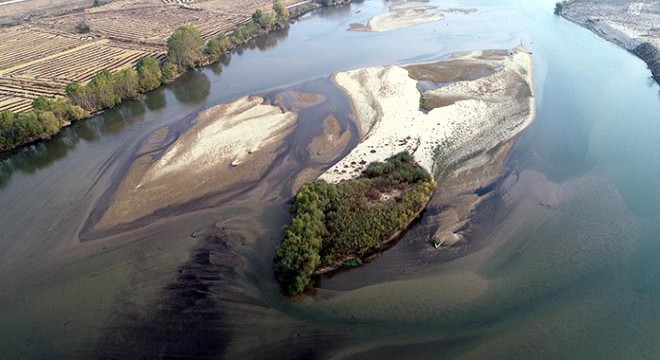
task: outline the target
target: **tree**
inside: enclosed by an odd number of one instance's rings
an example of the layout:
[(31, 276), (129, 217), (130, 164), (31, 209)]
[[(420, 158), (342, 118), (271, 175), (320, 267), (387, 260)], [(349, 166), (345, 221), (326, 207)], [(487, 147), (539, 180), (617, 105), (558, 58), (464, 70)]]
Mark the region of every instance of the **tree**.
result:
[(176, 65), (169, 61), (168, 61), (163, 64), (161, 72), (162, 72), (162, 77), (161, 79), (162, 83), (169, 83), (173, 81), (176, 77), (178, 73), (178, 69)]
[(120, 100), (116, 95), (112, 75), (106, 68), (97, 74), (90, 82), (87, 87), (91, 94), (92, 100), (93, 101), (92, 106), (97, 110), (99, 110), (112, 107), (117, 104)]
[(207, 46), (205, 52), (209, 58), (213, 61), (217, 61), (221, 56), (223, 54), (223, 50), (218, 39), (212, 39), (208, 41)]
[(32, 105), (33, 110), (40, 112), (41, 111), (50, 111), (51, 109), (51, 103), (48, 99), (43, 96), (39, 96), (33, 100)]
[(233, 46), (233, 45), (230, 39), (224, 34), (219, 34), (216, 38), (223, 52), (229, 51)]
[(157, 88), (161, 85), (161, 80), (162, 74), (158, 60), (152, 57), (143, 57), (138, 61), (136, 66), (137, 72), (139, 78), (139, 82), (140, 90), (144, 92)]
[(287, 22), (289, 19), (289, 15), (287, 7), (283, 4), (281, 0), (278, 0), (274, 2), (273, 7), (273, 11), (275, 12), (277, 19), (277, 21), (283, 22)]
[(174, 33), (167, 41), (168, 47), (168, 60), (179, 67), (186, 69), (195, 67), (203, 58), (202, 52), (204, 45), (200, 32), (194, 27), (189, 25), (185, 25), (178, 28)]
[(116, 72), (112, 75), (112, 79), (114, 91), (116, 97), (118, 101), (121, 99), (133, 99), (137, 97), (140, 93), (139, 77), (136, 71), (132, 68), (128, 68)]
[(272, 13), (264, 13), (262, 10), (258, 9), (252, 14), (252, 21), (257, 25), (263, 29), (268, 30), (272, 28), (275, 24), (275, 20)]
[(38, 115), (39, 120), (42, 125), (45, 135), (50, 136), (55, 134), (59, 131), (61, 127), (60, 122), (53, 112), (49, 111), (45, 111)]
[(92, 97), (90, 92), (87, 86), (84, 86), (76, 82), (72, 82), (66, 86), (65, 92), (67, 96), (73, 104), (77, 105), (88, 111), (94, 111), (94, 105)]

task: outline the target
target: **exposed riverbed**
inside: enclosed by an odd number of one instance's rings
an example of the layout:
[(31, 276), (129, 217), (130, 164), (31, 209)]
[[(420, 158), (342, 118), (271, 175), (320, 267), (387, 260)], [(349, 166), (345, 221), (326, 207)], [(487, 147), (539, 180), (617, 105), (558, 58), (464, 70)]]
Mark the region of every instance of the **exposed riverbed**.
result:
[[(660, 301), (659, 238), (660, 193), (653, 182), (660, 172), (660, 156), (655, 148), (660, 139), (658, 86), (649, 81), (646, 66), (631, 54), (552, 14), (555, 1), (443, 1), (440, 8), (476, 8), (472, 14), (446, 13), (443, 20), (380, 33), (348, 31), (350, 24), (363, 23), (390, 10), (387, 2), (371, 1), (312, 13), (286, 31), (271, 35), (234, 54), (229, 63), (190, 73), (139, 102), (133, 102), (67, 129), (51, 141), (20, 150), (0, 160), (0, 348), (6, 358), (126, 358), (182, 355), (197, 358), (450, 358), (455, 359), (656, 358), (660, 352), (655, 336)], [(358, 142), (348, 97), (332, 83), (329, 74), (358, 68), (437, 61), (456, 51), (515, 48), (522, 42), (533, 54), (537, 117), (523, 135), (488, 154), (491, 167), (445, 180), (421, 220), (392, 248), (363, 267), (322, 279), (317, 293), (293, 302), (281, 295), (272, 273), (272, 256), (283, 226), (289, 219), (284, 203), (301, 179), (318, 177), (332, 162), (334, 152), (345, 156)], [(299, 116), (285, 146), (256, 182), (230, 193), (205, 196), (116, 233), (85, 237), (87, 220), (97, 215), (143, 150), (154, 151), (177, 140), (205, 110), (257, 93), (273, 105), (282, 102)], [(428, 244), (429, 237), (452, 212), (472, 215), (473, 228), (454, 247), (437, 250)], [(331, 133), (345, 137), (340, 143), (309, 151), (312, 140)], [(322, 103), (305, 99), (283, 94), (322, 94)], [(478, 196), (485, 199), (473, 213), (470, 206)], [(479, 191), (460, 193), (455, 187), (475, 188)], [(442, 186), (455, 188), (443, 193)]]

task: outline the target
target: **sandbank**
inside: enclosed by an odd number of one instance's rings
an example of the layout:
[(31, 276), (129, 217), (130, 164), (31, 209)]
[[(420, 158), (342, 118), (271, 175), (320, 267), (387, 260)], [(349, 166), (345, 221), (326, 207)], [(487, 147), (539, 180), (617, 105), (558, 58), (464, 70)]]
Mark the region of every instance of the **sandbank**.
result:
[[(520, 47), (510, 51), (479, 51), (454, 54), (450, 59), (433, 64), (422, 64), (428, 67), (441, 67), (448, 61), (454, 69), (461, 66), (486, 68), (490, 71), (463, 71), (467, 75), (448, 84), (441, 83), (426, 90), (420, 90), (420, 81), (429, 81), (420, 65), (376, 67), (337, 73), (333, 79), (348, 95), (352, 102), (361, 139), (359, 144), (345, 157), (325, 172), (320, 178), (334, 183), (357, 177), (369, 162), (382, 161), (394, 154), (408, 150), (419, 164), (433, 174), (439, 174), (442, 169), (458, 165), (471, 166), (470, 159), (477, 159), (476, 154), (493, 148), (518, 134), (534, 119), (534, 100), (532, 82), (532, 62), (530, 54)], [(448, 99), (453, 99), (444, 106), (432, 107), (426, 112), (420, 105), (429, 100)]]
[(350, 24), (350, 30), (355, 31), (361, 31), (382, 32), (401, 29), (421, 24), (443, 20), (446, 13), (455, 13), (468, 14), (476, 11), (476, 9), (464, 9), (456, 8), (440, 9), (436, 6), (425, 1), (409, 1), (400, 0), (393, 1), (389, 7), (387, 12), (376, 15), (367, 22), (366, 26), (361, 24)]
[(194, 126), (185, 132), (159, 155), (144, 155), (136, 159), (114, 195), (107, 209), (95, 229), (106, 229), (119, 224), (127, 224), (150, 215), (156, 211), (192, 200), (202, 195), (221, 191), (259, 178), (277, 156), (277, 149), (281, 141), (293, 128), (298, 116), (293, 112), (283, 111), (280, 107), (264, 104), (263, 98), (256, 96), (242, 97), (231, 103), (217, 106), (200, 113)]

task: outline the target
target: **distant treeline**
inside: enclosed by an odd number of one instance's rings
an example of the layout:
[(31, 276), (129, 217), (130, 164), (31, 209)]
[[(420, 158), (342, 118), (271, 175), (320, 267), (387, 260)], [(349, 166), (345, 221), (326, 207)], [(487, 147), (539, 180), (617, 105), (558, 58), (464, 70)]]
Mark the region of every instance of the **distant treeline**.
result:
[(107, 70), (100, 71), (91, 81), (84, 85), (76, 82), (67, 85), (65, 97), (53, 99), (39, 97), (34, 100), (30, 111), (17, 113), (7, 110), (0, 112), (0, 152), (10, 150), (26, 143), (48, 138), (70, 123), (115, 106), (125, 100), (138, 98), (145, 93), (173, 80), (179, 75), (188, 70), (218, 61), (222, 55), (256, 37), (267, 33), (272, 30), (287, 27), (290, 19), (321, 5), (331, 5), (339, 1), (333, 0), (323, 0), (297, 7), (290, 12), (282, 2), (279, 0), (273, 3), (272, 12), (255, 11), (250, 20), (227, 35), (221, 34), (205, 44), (199, 31), (193, 26), (185, 25), (177, 29), (167, 41), (168, 51), (166, 60), (162, 63), (152, 57), (145, 57), (139, 60), (135, 67), (121, 70), (113, 73)]
[(283, 239), (276, 251), (274, 259), (277, 277), (284, 292), (289, 295), (296, 295), (305, 289), (316, 271), (321, 268), (355, 267), (361, 263), (361, 257), (371, 250), (381, 248), (385, 242), (404, 229), (425, 206), (435, 187), (428, 172), (415, 163), (407, 151), (380, 162), (370, 163), (360, 178), (337, 184), (332, 184), (319, 180), (306, 184), (296, 194), (291, 225), (285, 229)]

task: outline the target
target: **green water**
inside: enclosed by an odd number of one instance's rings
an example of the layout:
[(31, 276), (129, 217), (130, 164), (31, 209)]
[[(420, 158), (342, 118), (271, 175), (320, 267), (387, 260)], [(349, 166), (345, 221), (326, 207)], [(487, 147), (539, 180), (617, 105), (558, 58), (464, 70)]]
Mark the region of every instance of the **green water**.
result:
[[(627, 52), (552, 14), (554, 1), (451, 1), (439, 3), (442, 8), (473, 7), (480, 11), (469, 15), (451, 14), (443, 21), (385, 33), (346, 32), (351, 23), (363, 22), (386, 9), (384, 2), (374, 0), (314, 13), (298, 23), (233, 55), (229, 63), (191, 73), (139, 102), (130, 103), (72, 127), (54, 139), (22, 150), (0, 159), (0, 354), (6, 359), (113, 358), (165, 358), (176, 355), (198, 358), (273, 358), (584, 359), (654, 359), (660, 357), (660, 264), (660, 192), (656, 183), (660, 173), (660, 98), (644, 64)], [(483, 216), (483, 226), (468, 237), (475, 251), (450, 262), (443, 261), (413, 229), (399, 244), (368, 265), (324, 280), (316, 296), (292, 301), (280, 296), (272, 275), (272, 253), (287, 217), (281, 197), (239, 197), (198, 210), (182, 213), (128, 233), (82, 243), (76, 236), (103, 193), (115, 181), (145, 137), (163, 125), (180, 123), (200, 110), (245, 95), (290, 86), (310, 87), (305, 82), (327, 77), (331, 72), (367, 66), (435, 60), (459, 50), (514, 47), (522, 42), (534, 53), (537, 116), (510, 158), (511, 175), (497, 188), (497, 196)], [(259, 186), (272, 190), (281, 187), (275, 172)], [(219, 240), (200, 240), (187, 236), (197, 228)]]

